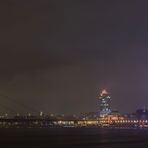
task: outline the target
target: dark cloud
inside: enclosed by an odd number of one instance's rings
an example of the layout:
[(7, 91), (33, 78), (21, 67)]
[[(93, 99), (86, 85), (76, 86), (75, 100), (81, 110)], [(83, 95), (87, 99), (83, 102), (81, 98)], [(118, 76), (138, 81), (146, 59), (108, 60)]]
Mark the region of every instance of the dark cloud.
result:
[[(15, 107), (16, 111), (25, 112), (29, 109), (23, 107), (19, 107), (19, 103), (24, 104), (30, 108), (36, 108), (36, 110), (45, 110), (46, 112), (65, 113), (75, 113), (91, 111), (96, 111), (98, 107), (95, 91), (97, 87), (101, 88), (104, 86), (111, 88), (113, 99), (113, 107), (125, 112), (128, 111), (133, 111), (137, 108), (147, 104), (147, 75), (148, 71), (147, 66), (147, 27), (148, 23), (147, 16), (147, 1), (125, 1), (115, 0), (95, 1), (79, 0), (81, 1), (39, 0), (22, 1), (14, 0), (0, 1), (0, 17), (1, 19), (0, 30), (0, 91), (11, 98), (6, 102), (5, 96), (1, 97), (0, 104), (11, 107)], [(2, 111), (8, 110), (3, 107)]]

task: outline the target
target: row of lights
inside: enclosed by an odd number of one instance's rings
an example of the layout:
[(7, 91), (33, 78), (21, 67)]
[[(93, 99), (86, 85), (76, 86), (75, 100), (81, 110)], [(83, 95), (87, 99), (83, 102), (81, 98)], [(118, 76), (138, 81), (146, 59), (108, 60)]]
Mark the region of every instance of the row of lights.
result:
[[(117, 123), (148, 123), (148, 120), (117, 120), (115, 121), (114, 122)], [(111, 123), (114, 121), (111, 120), (106, 120), (102, 121), (99, 122), (103, 123)]]

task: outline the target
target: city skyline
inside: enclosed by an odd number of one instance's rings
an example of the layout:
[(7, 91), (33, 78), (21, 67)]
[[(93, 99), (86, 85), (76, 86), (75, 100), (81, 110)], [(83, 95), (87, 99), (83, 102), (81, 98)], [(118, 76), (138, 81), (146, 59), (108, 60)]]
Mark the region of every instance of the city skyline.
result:
[(83, 111), (80, 113), (70, 113), (68, 112), (64, 114), (65, 113), (47, 112), (43, 112), (43, 110), (37, 110), (36, 108), (32, 108), (29, 106), (27, 106), (27, 105), (12, 99), (7, 96), (0, 94), (2, 96), (6, 98), (7, 100), (8, 101), (13, 100), (13, 103), (17, 105), (22, 109), (26, 109), (26, 112), (18, 112), (17, 110), (10, 108), (7, 106), (5, 106), (1, 105), (1, 107), (5, 108), (6, 111), (0, 113), (0, 118), (7, 117), (24, 116), (28, 117), (35, 116), (59, 116), (63, 117), (74, 116), (80, 117), (79, 116), (87, 114), (86, 115), (86, 116), (90, 114), (91, 116), (93, 115), (103, 117), (107, 116), (115, 112), (117, 112), (123, 114), (134, 114), (134, 112), (140, 110), (141, 112), (145, 112), (145, 110), (148, 110), (145, 105), (143, 107), (137, 108), (131, 112), (123, 112), (119, 109), (120, 110), (115, 109), (113, 105), (112, 107), (112, 99), (111, 92), (106, 88), (102, 87), (102, 89), (98, 89), (97, 87), (96, 93), (97, 105), (96, 103), (97, 109), (98, 110), (93, 111), (91, 110), (87, 112)]
[(108, 147), (113, 148), (119, 147), (123, 148), (130, 147), (148, 147), (148, 79), (148, 5), (148, 1), (144, 0), (8, 0), (0, 1), (0, 134), (0, 147), (23, 148), (37, 148), (50, 147), (57, 148), (61, 147), (65, 148), (69, 148), (73, 147), (78, 148), (94, 148), (99, 147), (104, 148)]

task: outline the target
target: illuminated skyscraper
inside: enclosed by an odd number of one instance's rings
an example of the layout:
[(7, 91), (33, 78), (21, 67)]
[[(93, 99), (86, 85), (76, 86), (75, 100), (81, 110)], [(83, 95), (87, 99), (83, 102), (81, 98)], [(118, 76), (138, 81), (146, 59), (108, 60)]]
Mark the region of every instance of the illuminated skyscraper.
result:
[(111, 101), (111, 97), (109, 93), (104, 89), (100, 92), (99, 97), (99, 101), (100, 109), (99, 107), (100, 111), (100, 116), (103, 117), (107, 115), (111, 112), (111, 106), (110, 105)]

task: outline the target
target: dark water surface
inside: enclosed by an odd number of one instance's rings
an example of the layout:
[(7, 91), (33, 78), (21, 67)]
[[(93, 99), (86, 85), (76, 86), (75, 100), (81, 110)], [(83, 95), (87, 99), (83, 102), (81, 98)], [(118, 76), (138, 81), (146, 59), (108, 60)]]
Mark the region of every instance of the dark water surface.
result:
[(41, 148), (45, 147), (54, 148), (84, 148), (136, 148), (148, 148), (148, 130), (124, 130), (110, 129), (88, 128), (58, 128), (52, 129), (48, 128), (50, 129), (0, 129), (0, 146), (3, 148), (3, 147), (18, 148), (16, 147), (23, 148)]

